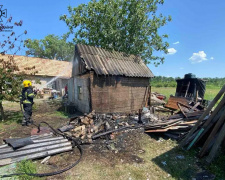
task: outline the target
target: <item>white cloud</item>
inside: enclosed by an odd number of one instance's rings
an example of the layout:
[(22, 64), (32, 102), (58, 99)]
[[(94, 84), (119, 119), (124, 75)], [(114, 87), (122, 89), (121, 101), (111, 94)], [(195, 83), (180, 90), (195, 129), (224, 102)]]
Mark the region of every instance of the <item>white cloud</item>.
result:
[(168, 54), (171, 55), (175, 54), (177, 51), (176, 49), (172, 48), (168, 48)]
[(190, 60), (192, 64), (197, 63), (198, 63), (208, 60), (206, 57), (207, 56), (204, 51), (200, 51), (197, 53), (193, 53), (193, 55), (188, 59)]
[(178, 41), (176, 42), (172, 43), (175, 45), (181, 43)]
[(181, 67), (180, 66), (180, 70), (183, 70), (185, 68)]
[(214, 60), (214, 57), (209, 58), (212, 60)]

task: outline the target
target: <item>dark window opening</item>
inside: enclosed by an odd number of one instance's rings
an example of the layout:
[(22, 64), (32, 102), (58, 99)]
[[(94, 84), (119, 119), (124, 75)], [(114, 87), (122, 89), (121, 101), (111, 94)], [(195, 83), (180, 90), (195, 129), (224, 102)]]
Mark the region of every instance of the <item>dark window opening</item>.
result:
[(78, 86), (78, 99), (81, 100), (82, 100), (82, 87), (80, 86)]

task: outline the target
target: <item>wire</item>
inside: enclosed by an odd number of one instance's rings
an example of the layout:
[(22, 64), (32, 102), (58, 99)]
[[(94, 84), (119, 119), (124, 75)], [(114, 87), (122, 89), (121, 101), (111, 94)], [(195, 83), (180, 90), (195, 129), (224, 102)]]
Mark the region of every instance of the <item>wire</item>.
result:
[(69, 140), (71, 140), (73, 144), (72, 145), (73, 149), (75, 147), (77, 147), (80, 153), (80, 156), (78, 160), (70, 166), (67, 167), (61, 170), (48, 173), (37, 174), (35, 173), (36, 174), (30, 173), (15, 173), (7, 175), (1, 175), (0, 178), (5, 178), (14, 176), (18, 176), (25, 175), (37, 177), (43, 177), (57, 175), (67, 171), (76, 166), (81, 160), (83, 155), (83, 151), (79, 143), (72, 137), (65, 134), (60, 133), (57, 131), (46, 122), (42, 121), (44, 122), (39, 123), (38, 127), (39, 127), (40, 130), (40, 124), (45, 124), (51, 128), (55, 133), (64, 137), (68, 139)]

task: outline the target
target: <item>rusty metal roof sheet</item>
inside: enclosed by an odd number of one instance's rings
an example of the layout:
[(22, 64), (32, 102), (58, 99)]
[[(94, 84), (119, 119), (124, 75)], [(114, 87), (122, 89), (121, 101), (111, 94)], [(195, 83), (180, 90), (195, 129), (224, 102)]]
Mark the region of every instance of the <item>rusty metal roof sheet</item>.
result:
[(76, 50), (77, 50), (80, 56), (84, 61), (86, 66), (86, 69), (90, 70), (94, 70), (98, 75), (122, 75), (130, 77), (145, 77), (149, 78), (154, 77), (154, 76), (150, 69), (144, 63), (139, 56), (131, 55), (126, 55), (125, 53), (113, 51), (112, 52), (101, 48), (86, 45), (78, 44), (76, 46)]

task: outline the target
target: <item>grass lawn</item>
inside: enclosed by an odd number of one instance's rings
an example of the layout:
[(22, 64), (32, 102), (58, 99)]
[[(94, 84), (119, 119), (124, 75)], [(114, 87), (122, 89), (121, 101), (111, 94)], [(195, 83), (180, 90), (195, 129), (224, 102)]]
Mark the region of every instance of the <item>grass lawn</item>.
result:
[[(152, 92), (157, 92), (162, 94), (166, 96), (167, 97), (167, 101), (170, 96), (171, 95), (175, 95), (176, 88), (174, 87), (152, 87)], [(218, 87), (206, 86), (206, 90), (205, 97), (206, 100), (213, 100), (213, 99), (217, 94), (220, 91), (221, 87)]]

